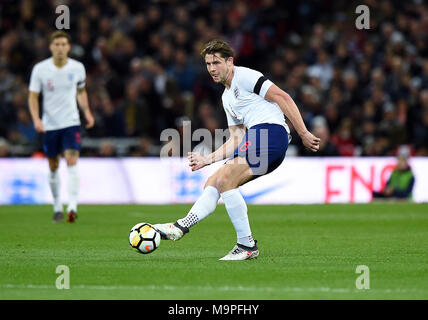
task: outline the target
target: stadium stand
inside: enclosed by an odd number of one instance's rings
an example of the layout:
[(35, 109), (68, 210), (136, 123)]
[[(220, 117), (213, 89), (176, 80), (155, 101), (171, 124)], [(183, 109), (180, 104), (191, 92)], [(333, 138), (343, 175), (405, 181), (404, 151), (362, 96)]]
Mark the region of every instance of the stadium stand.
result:
[[(376, 156), (395, 155), (399, 145), (408, 145), (415, 156), (428, 156), (428, 6), (421, 0), (311, 1), (278, 1), (272, 0), (236, 1), (117, 1), (68, 0), (71, 17), (72, 56), (85, 64), (87, 71), (87, 88), (91, 107), (96, 118), (96, 127), (84, 132), (82, 156), (156, 156), (160, 148), (159, 136), (163, 129), (176, 127), (184, 116), (192, 121), (192, 129), (217, 127), (226, 129), (226, 121), (220, 101), (222, 86), (214, 84), (209, 77), (199, 53), (202, 44), (215, 37), (225, 37), (232, 45), (236, 54), (236, 65), (241, 64), (261, 71), (291, 95), (301, 109), (306, 125), (316, 128), (327, 140), (322, 156)], [(27, 87), (32, 65), (49, 56), (47, 36), (55, 29), (55, 7), (59, 1), (21, 1), (2, 1), (0, 11), (0, 156), (19, 157), (41, 152), (41, 140), (32, 127), (27, 104)], [(357, 30), (355, 9), (361, 2), (370, 7), (370, 29)], [(293, 144), (296, 155), (307, 155), (295, 134)]]

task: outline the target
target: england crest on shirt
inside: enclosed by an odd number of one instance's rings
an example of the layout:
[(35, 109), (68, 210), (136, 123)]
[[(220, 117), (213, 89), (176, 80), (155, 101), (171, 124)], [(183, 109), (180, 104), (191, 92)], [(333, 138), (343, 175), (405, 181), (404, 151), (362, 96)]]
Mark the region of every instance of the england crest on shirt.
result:
[(54, 89), (53, 81), (49, 79), (47, 82), (47, 90), (51, 91), (55, 90)]

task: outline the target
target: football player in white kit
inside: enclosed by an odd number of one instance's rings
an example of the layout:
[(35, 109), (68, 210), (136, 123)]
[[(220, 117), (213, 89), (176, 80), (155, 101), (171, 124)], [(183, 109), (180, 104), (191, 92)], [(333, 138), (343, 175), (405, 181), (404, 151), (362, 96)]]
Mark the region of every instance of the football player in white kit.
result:
[[(85, 87), (86, 72), (83, 64), (67, 56), (71, 47), (69, 35), (62, 31), (56, 31), (50, 35), (50, 49), (52, 56), (36, 64), (33, 68), (30, 79), (28, 100), (30, 112), (35, 128), (38, 132), (43, 133), (43, 147), (49, 163), (49, 183), (54, 201), (53, 207), (54, 211), (53, 222), (59, 222), (63, 220), (63, 209), (60, 197), (60, 180), (58, 168), (62, 152), (68, 167), (68, 183), (69, 201), (67, 209), (68, 222), (73, 223), (77, 217), (77, 208), (79, 185), (79, 177), (77, 163), (81, 148), (80, 125), (80, 119), (76, 99), (86, 119), (86, 128), (94, 127), (94, 118), (90, 110), (87, 93)], [(43, 95), (43, 116), (40, 120), (38, 100), (41, 91)]]
[(227, 117), (230, 137), (221, 147), (211, 154), (204, 156), (196, 152), (191, 152), (187, 155), (192, 172), (217, 161), (228, 159), (207, 181), (202, 194), (184, 218), (178, 220), (174, 223), (157, 224), (153, 226), (161, 233), (162, 239), (179, 240), (189, 229), (214, 211), (221, 196), (237, 235), (237, 243), (233, 249), (220, 260), (245, 260), (254, 258), (259, 255), (257, 241), (253, 239), (247, 213), (247, 207), (238, 187), (256, 178), (273, 171), (282, 163), (289, 143), (291, 139), (289, 128), (285, 121), (284, 114), (291, 122), (302, 140), (305, 147), (314, 152), (318, 151), (320, 139), (311, 134), (307, 129), (296, 105), (289, 95), (263, 76), (260, 72), (244, 67), (234, 66), (233, 50), (228, 43), (222, 40), (214, 40), (207, 43), (201, 53), (204, 58), (208, 71), (215, 82), (223, 84), (225, 88), (222, 98), (223, 106)]

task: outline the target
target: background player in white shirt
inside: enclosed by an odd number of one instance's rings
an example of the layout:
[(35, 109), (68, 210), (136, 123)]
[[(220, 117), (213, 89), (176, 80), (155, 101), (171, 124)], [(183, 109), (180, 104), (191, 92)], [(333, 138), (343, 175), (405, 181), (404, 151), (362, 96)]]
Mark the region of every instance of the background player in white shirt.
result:
[(305, 147), (314, 152), (318, 151), (320, 139), (311, 134), (306, 128), (297, 106), (289, 95), (263, 76), (260, 72), (247, 68), (234, 66), (233, 51), (229, 44), (221, 40), (213, 40), (206, 45), (201, 53), (204, 58), (208, 71), (215, 82), (223, 84), (225, 88), (222, 99), (228, 122), (230, 137), (221, 147), (214, 152), (206, 156), (193, 152), (188, 153), (189, 164), (194, 171), (220, 160), (228, 159), (225, 164), (214, 173), (207, 181), (202, 194), (185, 217), (174, 223), (159, 224), (153, 225), (161, 234), (163, 239), (178, 240), (194, 225), (206, 217), (215, 210), (218, 201), (221, 196), (225, 204), (226, 209), (237, 233), (237, 245), (225, 256), (219, 260), (243, 260), (255, 258), (259, 255), (257, 243), (253, 240), (247, 213), (247, 207), (238, 187), (253, 179), (273, 171), (282, 163), (290, 140), (289, 129), (285, 122), (284, 115), (289, 119), (300, 136)]
[[(38, 63), (33, 68), (31, 75), (29, 89), (29, 109), (36, 130), (43, 134), (43, 143), (44, 151), (48, 159), (50, 171), (49, 176), (49, 182), (54, 200), (54, 211), (53, 222), (60, 222), (63, 218), (63, 210), (60, 195), (60, 181), (58, 169), (62, 152), (66, 160), (68, 169), (68, 180), (69, 202), (67, 209), (68, 222), (73, 223), (77, 217), (77, 206), (79, 186), (79, 177), (77, 169), (77, 161), (81, 150), (80, 119), (76, 99), (86, 119), (86, 129), (94, 126), (94, 118), (90, 110), (85, 84), (86, 73), (83, 64), (67, 56), (71, 47), (69, 35), (62, 31), (55, 31), (50, 37), (50, 50), (53, 56)], [(43, 115), (41, 120), (39, 113), (39, 95), (41, 91), (43, 95)]]

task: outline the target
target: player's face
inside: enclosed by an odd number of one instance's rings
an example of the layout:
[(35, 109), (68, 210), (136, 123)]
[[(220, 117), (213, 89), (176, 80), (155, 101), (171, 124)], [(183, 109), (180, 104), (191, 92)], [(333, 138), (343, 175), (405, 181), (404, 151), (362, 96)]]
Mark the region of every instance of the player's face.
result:
[(217, 83), (225, 83), (230, 73), (231, 69), (233, 65), (233, 59), (234, 58), (230, 57), (226, 59), (221, 57), (221, 55), (217, 53), (212, 54), (205, 54), (205, 60), (208, 72), (209, 72), (213, 79)]
[(70, 49), (70, 45), (67, 39), (65, 38), (57, 38), (53, 40), (53, 41), (50, 45), (50, 50), (55, 60), (56, 59), (62, 59), (66, 58)]
[(397, 167), (399, 170), (403, 170), (407, 169), (408, 165), (407, 160), (405, 157), (399, 157), (397, 165)]

